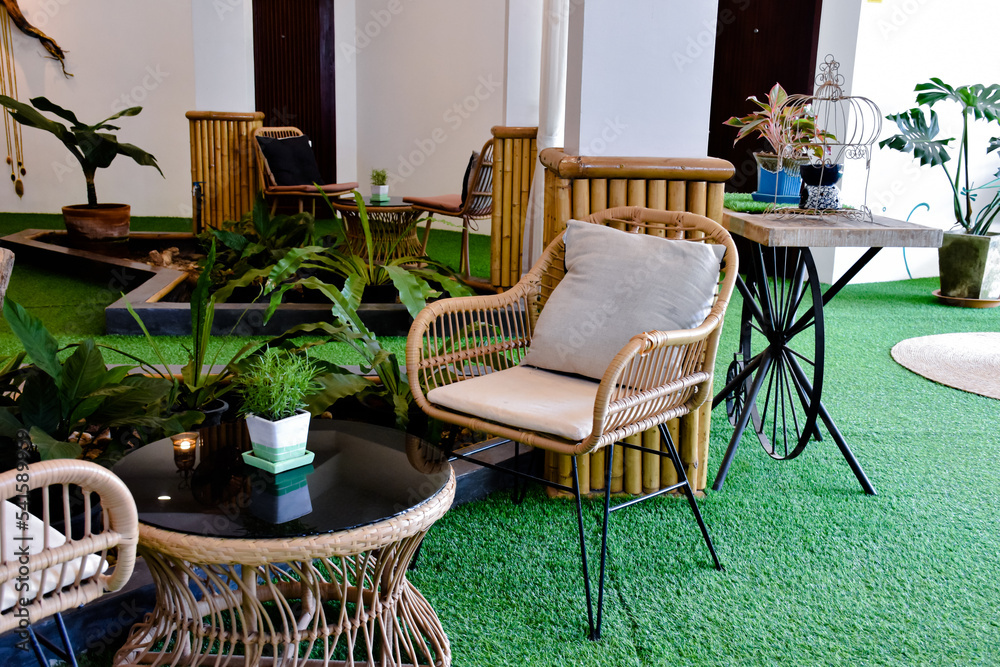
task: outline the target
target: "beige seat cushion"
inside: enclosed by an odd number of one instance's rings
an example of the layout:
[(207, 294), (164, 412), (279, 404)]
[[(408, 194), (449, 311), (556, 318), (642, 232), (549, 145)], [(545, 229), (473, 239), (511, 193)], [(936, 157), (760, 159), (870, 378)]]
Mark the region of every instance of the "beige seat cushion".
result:
[(480, 376), (431, 390), (427, 396), (429, 401), (449, 409), (518, 428), (556, 435), (575, 441), (581, 441), (592, 432), (595, 400), (599, 384), (593, 381), (523, 366), (513, 368)]
[[(46, 594), (74, 583), (82, 565), (81, 581), (107, 568), (107, 564), (97, 555), (89, 555), (85, 557), (78, 557), (64, 564), (56, 564), (46, 569), (32, 572), (29, 576), (27, 590), (19, 591), (15, 589), (16, 579), (9, 580), (0, 586), (0, 612), (13, 607), (19, 598), (34, 599), (39, 593), (43, 571), (45, 575), (45, 586), (41, 594)], [(17, 520), (21, 511), (19, 507), (5, 499), (2, 504), (3, 518), (3, 531), (2, 536), (4, 560), (8, 563), (18, 561), (18, 551), (23, 544), (28, 547), (29, 559), (46, 549), (52, 549), (66, 543), (66, 538), (62, 533), (50, 526), (47, 531), (48, 545), (45, 539), (46, 532), (44, 522), (28, 513), (28, 525), (26, 535), (32, 539), (22, 540), (22, 531), (17, 529)]]
[(521, 363), (538, 367), (600, 379), (617, 353), (634, 335), (653, 330), (666, 331), (690, 329), (700, 325), (710, 312), (718, 282), (724, 246), (629, 233), (599, 224), (568, 220), (565, 238), (566, 274), (551, 294), (538, 318), (528, 353)]

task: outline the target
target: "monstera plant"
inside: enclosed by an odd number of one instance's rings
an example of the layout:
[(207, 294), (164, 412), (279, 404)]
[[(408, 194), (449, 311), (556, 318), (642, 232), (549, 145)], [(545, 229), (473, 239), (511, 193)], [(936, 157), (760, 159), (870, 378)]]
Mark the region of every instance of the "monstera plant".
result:
[[(941, 296), (958, 303), (1000, 299), (1000, 236), (989, 233), (990, 228), (1000, 211), (1000, 168), (987, 182), (977, 184), (972, 179), (972, 166), (977, 158), (986, 156), (1000, 147), (1000, 137), (991, 137), (985, 147), (972, 148), (969, 135), (970, 121), (982, 121), (1000, 124), (1000, 84), (978, 84), (953, 87), (936, 77), (915, 87), (917, 107), (886, 117), (895, 122), (900, 132), (880, 142), (880, 146), (911, 154), (923, 165), (940, 168), (946, 177), (952, 197), (954, 224), (957, 232), (947, 233), (939, 252), (939, 266), (941, 277)], [(962, 133), (957, 142), (955, 137), (939, 138), (940, 127), (934, 105), (949, 102), (962, 116)]]
[[(97, 170), (110, 166), (118, 155), (125, 155), (141, 165), (154, 167), (163, 175), (153, 156), (132, 144), (120, 142), (112, 132), (121, 129), (110, 122), (122, 117), (139, 115), (143, 107), (130, 107), (92, 125), (87, 125), (78, 120), (74, 113), (42, 97), (31, 98), (30, 105), (0, 94), (0, 105), (6, 108), (14, 120), (25, 126), (48, 131), (61, 141), (80, 164), (86, 181), (87, 204), (63, 206), (63, 214), (69, 233), (95, 241), (118, 239), (128, 237), (130, 208), (127, 204), (98, 204), (94, 180)], [(68, 122), (69, 126), (48, 117), (42, 113), (48, 113)]]

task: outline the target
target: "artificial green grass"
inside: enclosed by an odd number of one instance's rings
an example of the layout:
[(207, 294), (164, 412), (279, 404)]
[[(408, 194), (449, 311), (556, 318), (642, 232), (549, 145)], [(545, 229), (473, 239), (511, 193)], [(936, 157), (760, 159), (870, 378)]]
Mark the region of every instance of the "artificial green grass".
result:
[[(721, 492), (710, 492), (700, 504), (726, 571), (716, 572), (684, 501), (659, 498), (613, 516), (604, 639), (594, 645), (583, 638), (586, 618), (579, 581), (572, 504), (535, 493), (517, 508), (503, 495), (453, 510), (430, 531), (413, 581), (435, 605), (451, 640), (457, 664), (772, 665), (1000, 665), (994, 646), (1000, 633), (1000, 517), (1000, 475), (993, 464), (1000, 448), (997, 432), (1000, 402), (931, 383), (895, 364), (888, 351), (900, 339), (943, 332), (1000, 330), (1000, 311), (956, 309), (939, 304), (931, 295), (936, 279), (848, 287), (827, 307), (827, 361), (824, 400), (880, 495), (866, 497), (828, 434), (793, 461), (771, 461), (751, 433), (745, 437)], [(732, 431), (721, 409), (713, 414), (708, 478), (712, 481)], [(739, 297), (730, 308), (715, 374), (725, 374), (738, 336)], [(589, 509), (595, 547), (600, 506), (591, 501)]]
[[(995, 645), (1000, 634), (1000, 474), (998, 470), (1000, 402), (935, 384), (896, 365), (888, 353), (894, 343), (909, 337), (959, 331), (1000, 331), (1000, 310), (952, 309), (931, 296), (935, 278), (847, 287), (826, 309), (827, 351), (824, 401), (880, 494), (866, 497), (827, 433), (792, 462), (768, 459), (751, 432), (745, 437), (721, 492), (711, 492), (699, 502), (726, 571), (716, 572), (684, 500), (657, 498), (613, 515), (603, 640), (588, 642), (573, 505), (533, 489), (519, 506), (505, 492), (451, 510), (430, 531), (421, 552), (419, 568), (407, 575), (435, 608), (451, 641), (453, 664), (465, 667), (599, 665), (1000, 665)], [(736, 345), (741, 304), (737, 294), (728, 313), (715, 374), (723, 377)], [(713, 414), (708, 477), (712, 481), (732, 431), (721, 409)], [(600, 504), (587, 502), (591, 555), (596, 553)]]

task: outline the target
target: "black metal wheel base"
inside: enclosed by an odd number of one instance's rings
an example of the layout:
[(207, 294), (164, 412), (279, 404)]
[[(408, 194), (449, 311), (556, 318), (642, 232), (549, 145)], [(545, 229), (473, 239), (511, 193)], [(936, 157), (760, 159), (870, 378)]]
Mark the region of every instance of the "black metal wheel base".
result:
[(792, 459), (799, 455), (812, 438), (820, 439), (817, 425), (822, 389), (824, 354), (823, 296), (813, 258), (808, 249), (771, 249), (758, 247), (754, 256), (744, 299), (743, 326), (741, 331), (740, 350), (744, 366), (755, 360), (756, 370), (752, 378), (747, 376), (743, 409), (750, 409), (750, 421), (764, 450), (774, 459)]

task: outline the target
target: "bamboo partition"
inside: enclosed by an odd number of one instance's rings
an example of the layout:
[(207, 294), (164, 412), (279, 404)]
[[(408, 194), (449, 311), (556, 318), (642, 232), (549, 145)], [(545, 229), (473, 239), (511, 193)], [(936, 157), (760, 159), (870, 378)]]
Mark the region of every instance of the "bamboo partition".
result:
[(494, 137), (493, 164), (493, 207), (491, 231), (491, 266), (490, 281), (493, 286), (505, 290), (514, 285), (521, 276), (521, 250), (530, 189), (537, 161), (537, 127), (508, 127), (494, 126), (491, 131)]
[(228, 112), (190, 111), (185, 114), (190, 121), (191, 165), (192, 184), (201, 183), (201, 197), (200, 216), (198, 197), (193, 193), (192, 230), (197, 234), (209, 227), (219, 228), (225, 220), (237, 220), (252, 208), (259, 182), (252, 141), (253, 130), (263, 125), (263, 112)]
[[(640, 206), (661, 210), (688, 211), (722, 222), (724, 184), (735, 172), (729, 161), (713, 158), (644, 158), (571, 156), (556, 147), (542, 150), (538, 157), (545, 170), (544, 240), (547, 245), (566, 225), (566, 220), (584, 218), (592, 213), (617, 206)], [(647, 493), (674, 483), (676, 475), (667, 458), (619, 447), (615, 451), (611, 491), (633, 494)], [(711, 404), (710, 399), (696, 412), (668, 424), (693, 488), (700, 491), (707, 487), (707, 465)], [(604, 451), (578, 458), (581, 489), (586, 492), (603, 490)], [(569, 457), (546, 452), (546, 475), (559, 482), (570, 485), (571, 465)], [(633, 437), (632, 441), (651, 449), (660, 449), (660, 435), (655, 429)], [(497, 208), (504, 209), (509, 205), (503, 200)], [(520, 273), (519, 260), (515, 274)]]

